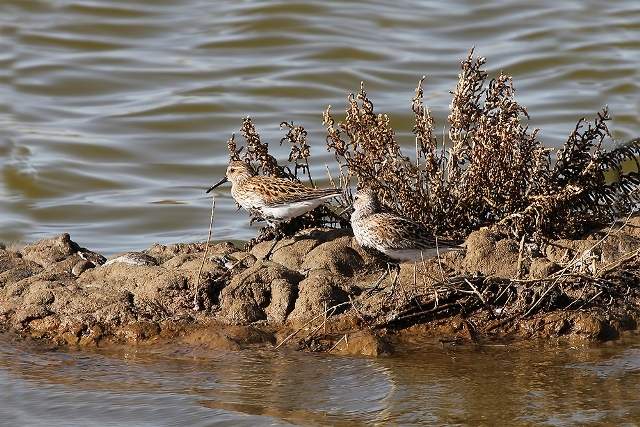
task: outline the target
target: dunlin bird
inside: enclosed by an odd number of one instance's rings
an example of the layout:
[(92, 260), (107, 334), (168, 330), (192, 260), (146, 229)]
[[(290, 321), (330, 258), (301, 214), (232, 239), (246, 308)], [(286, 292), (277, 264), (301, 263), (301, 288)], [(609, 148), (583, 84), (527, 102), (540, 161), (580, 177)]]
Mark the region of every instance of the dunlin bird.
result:
[(304, 214), (323, 204), (328, 200), (341, 194), (339, 189), (316, 189), (307, 187), (300, 183), (288, 179), (257, 175), (250, 165), (240, 160), (231, 160), (228, 166), (225, 178), (207, 190), (207, 193), (229, 180), (232, 184), (231, 193), (238, 204), (251, 213), (256, 213), (270, 225), (275, 227), (280, 223)]
[(461, 248), (453, 242), (437, 239), (423, 226), (413, 221), (385, 211), (380, 204), (374, 190), (367, 188), (358, 191), (354, 198), (354, 211), (351, 216), (351, 224), (356, 240), (362, 247), (375, 249), (390, 258), (397, 261), (415, 261), (430, 257), (448, 250)]

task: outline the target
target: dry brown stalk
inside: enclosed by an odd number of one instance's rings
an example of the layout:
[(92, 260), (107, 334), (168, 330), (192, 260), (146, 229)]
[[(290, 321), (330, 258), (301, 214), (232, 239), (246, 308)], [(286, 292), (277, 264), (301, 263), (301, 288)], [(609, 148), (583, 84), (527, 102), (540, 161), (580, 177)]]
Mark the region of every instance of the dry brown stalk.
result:
[(199, 268), (196, 280), (196, 286), (194, 294), (194, 305), (193, 309), (198, 312), (201, 308), (199, 298), (200, 281), (202, 272), (208, 251), (212, 235), (213, 230), (213, 226), (215, 207), (215, 195), (212, 195), (212, 199), (210, 219), (207, 241), (206, 242), (201, 264)]
[(335, 349), (343, 340), (348, 344), (347, 338), (347, 334), (344, 334), (340, 339), (336, 341), (334, 345), (326, 352), (329, 353)]
[[(351, 301), (347, 301), (342, 303), (337, 304), (330, 307), (315, 316), (305, 323), (299, 328), (290, 334), (280, 343), (275, 347), (276, 351), (278, 349), (283, 345), (308, 326), (309, 326), (318, 319), (327, 315), (327, 313), (331, 311), (334, 312), (338, 308), (352, 303)], [(322, 327), (322, 324), (319, 326)]]
[[(471, 53), (462, 62), (448, 118), (448, 146), (438, 146), (434, 133), (434, 120), (423, 102), (425, 77), (419, 80), (411, 106), (415, 119), (414, 127), (416, 159), (412, 160), (402, 154), (387, 115), (376, 112), (362, 84), (359, 92), (348, 96), (345, 119), (337, 123), (328, 107), (324, 114), (328, 149), (333, 152), (339, 165), (362, 186), (370, 186), (377, 190), (389, 209), (423, 224), (439, 234), (461, 239), (480, 226), (492, 226), (513, 237), (539, 240), (544, 237), (568, 237), (583, 234), (595, 225), (603, 225), (633, 209), (640, 199), (640, 175), (636, 172), (624, 172), (620, 163), (635, 158), (640, 152), (640, 138), (607, 152), (602, 147), (604, 139), (609, 136), (606, 122), (610, 119), (606, 108), (599, 112), (593, 124), (580, 120), (553, 162), (550, 154), (553, 150), (543, 146), (537, 137), (538, 130), (529, 130), (527, 109), (515, 100), (515, 91), (511, 76), (502, 73), (489, 81), (483, 67), (486, 60)], [(612, 183), (607, 181), (605, 174), (612, 169), (618, 173), (618, 180)]]

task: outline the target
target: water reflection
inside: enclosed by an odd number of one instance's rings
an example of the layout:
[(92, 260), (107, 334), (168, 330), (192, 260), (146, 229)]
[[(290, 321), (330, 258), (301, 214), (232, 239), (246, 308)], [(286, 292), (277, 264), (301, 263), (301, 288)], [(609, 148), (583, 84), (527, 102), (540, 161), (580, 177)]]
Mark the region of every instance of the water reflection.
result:
[(70, 353), (51, 351), (26, 344), (9, 343), (5, 336), (0, 342), (0, 414), (19, 425), (30, 424), (67, 425), (71, 424), (102, 425), (106, 423), (146, 425), (283, 424), (329, 425), (412, 424), (536, 424), (555, 425), (616, 424), (640, 418), (639, 392), (640, 341), (591, 348), (507, 347), (425, 347), (417, 351), (388, 358), (368, 359), (276, 352), (265, 350), (228, 353), (178, 349), (135, 350), (124, 352)]

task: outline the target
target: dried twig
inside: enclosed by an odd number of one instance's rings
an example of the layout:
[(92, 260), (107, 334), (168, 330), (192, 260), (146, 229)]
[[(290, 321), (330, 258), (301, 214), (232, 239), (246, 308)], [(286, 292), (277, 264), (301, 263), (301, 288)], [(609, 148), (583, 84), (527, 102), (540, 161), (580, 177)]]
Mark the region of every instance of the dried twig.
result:
[(209, 245), (211, 240), (213, 228), (214, 215), (215, 207), (215, 196), (216, 195), (212, 194), (212, 199), (210, 219), (207, 241), (206, 241), (204, 254), (203, 255), (201, 264), (199, 268), (196, 280), (196, 286), (194, 294), (194, 299), (193, 301), (194, 305), (193, 309), (198, 312), (201, 308), (199, 298), (200, 281), (201, 275), (205, 262), (208, 253)]
[(325, 316), (328, 311), (333, 310), (335, 311), (338, 308), (351, 303), (351, 301), (347, 301), (335, 305), (330, 307), (319, 314), (315, 316), (289, 335), (280, 343), (275, 347), (276, 351), (278, 349), (296, 335), (319, 318)]
[(346, 344), (347, 342), (347, 334), (344, 334), (327, 352), (329, 353), (335, 349), (340, 343), (340, 342), (344, 340)]

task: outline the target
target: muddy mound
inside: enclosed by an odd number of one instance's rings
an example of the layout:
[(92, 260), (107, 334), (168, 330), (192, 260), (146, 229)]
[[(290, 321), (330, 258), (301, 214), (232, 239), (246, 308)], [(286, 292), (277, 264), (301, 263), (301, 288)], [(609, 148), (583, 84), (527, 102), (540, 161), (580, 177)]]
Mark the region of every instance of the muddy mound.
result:
[(263, 259), (273, 242), (260, 243), (247, 253), (227, 242), (210, 245), (203, 263), (204, 243), (155, 245), (144, 251), (123, 254), (109, 260), (75, 243), (67, 233), (29, 245), (20, 250), (0, 249), (0, 328), (60, 344), (87, 346), (177, 341), (195, 345), (234, 349), (247, 345), (271, 345), (350, 354), (385, 354), (391, 352), (394, 343), (411, 343), (417, 339), (448, 340), (520, 339), (538, 337), (558, 339), (605, 340), (618, 337), (624, 330), (636, 328), (639, 310), (639, 279), (640, 220), (634, 218), (622, 227), (600, 231), (579, 240), (556, 240), (543, 245), (522, 244), (485, 229), (470, 234), (464, 250), (447, 252), (440, 257), (393, 268), (361, 249), (350, 234), (342, 230), (309, 230), (278, 242), (270, 260)]

